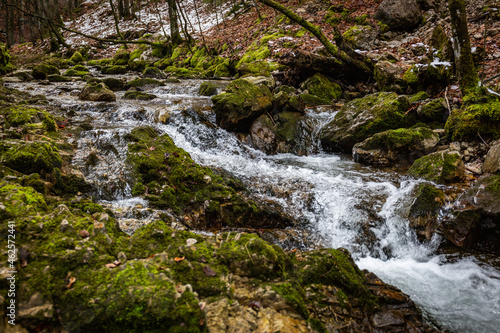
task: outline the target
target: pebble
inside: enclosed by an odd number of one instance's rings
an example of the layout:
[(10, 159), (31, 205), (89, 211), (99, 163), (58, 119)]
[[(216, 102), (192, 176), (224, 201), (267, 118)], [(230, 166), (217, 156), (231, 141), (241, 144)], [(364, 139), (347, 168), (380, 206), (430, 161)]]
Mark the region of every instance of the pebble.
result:
[(450, 143), (450, 149), (453, 151), (459, 151), (461, 150), (460, 146), (460, 142), (454, 142)]

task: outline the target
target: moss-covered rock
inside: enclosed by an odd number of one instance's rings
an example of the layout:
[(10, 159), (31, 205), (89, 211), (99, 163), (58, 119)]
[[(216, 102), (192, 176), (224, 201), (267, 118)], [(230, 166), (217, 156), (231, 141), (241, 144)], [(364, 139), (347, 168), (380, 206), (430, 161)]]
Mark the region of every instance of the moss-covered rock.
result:
[(88, 75), (89, 75), (89, 71), (85, 66), (79, 65), (77, 65), (73, 67), (68, 69), (64, 74), (64, 76), (78, 76), (82, 77)]
[(113, 64), (116, 66), (127, 66), (130, 59), (130, 52), (127, 50), (119, 50), (115, 55), (113, 58)]
[(55, 74), (61, 75), (60, 74), (60, 72), (58, 68), (52, 65), (44, 64), (39, 64), (33, 68), (32, 76), (36, 79), (38, 79), (42, 80), (46, 79), (48, 75)]
[(408, 172), (412, 176), (443, 184), (458, 181), (464, 178), (465, 167), (460, 155), (457, 153), (445, 151), (441, 152), (436, 152), (422, 157), (414, 162)]
[(374, 76), (380, 90), (385, 91), (394, 91), (398, 93), (402, 93), (405, 87), (405, 81), (403, 77), (405, 73), (404, 69), (402, 67), (392, 63), (388, 61), (379, 61), (375, 66), (374, 72)]
[(360, 142), (377, 133), (390, 129), (402, 128), (411, 125), (413, 121), (405, 114), (409, 106), (408, 99), (403, 96), (399, 96), (395, 93), (384, 92), (368, 95), (362, 98), (353, 100), (345, 104), (330, 123), (325, 126), (321, 135), (321, 141), (323, 148), (327, 151), (340, 151), (351, 153), (352, 148), (356, 143)]
[(415, 160), (426, 154), (432, 152), (439, 142), (439, 136), (430, 129), (423, 127), (418, 128), (389, 130), (383, 132), (377, 133), (371, 137), (357, 144), (353, 148), (353, 156), (355, 161), (367, 164), (381, 166), (390, 166), (395, 164), (404, 165), (412, 165)]
[[(70, 77), (59, 75), (57, 74), (47, 75), (47, 80), (50, 82), (71, 82), (72, 80), (72, 78)], [(69, 76), (74, 76), (72, 75), (71, 75)], [(86, 74), (88, 74), (87, 72)]]
[(199, 94), (203, 96), (212, 96), (217, 94), (217, 86), (212, 82), (203, 82), (200, 86), (199, 90)]
[(417, 108), (417, 112), (419, 120), (425, 123), (429, 123), (438, 126), (443, 126), (447, 118), (448, 110), (445, 99), (443, 98), (439, 98), (424, 104), (422, 104)]
[(128, 87), (128, 85), (125, 79), (107, 78), (106, 78), (101, 81), (109, 88), (109, 89), (115, 92), (118, 91), (122, 91), (127, 89)]
[(272, 104), (272, 95), (267, 87), (257, 86), (245, 80), (239, 79), (230, 83), (224, 93), (212, 97), (217, 124), (223, 128), (232, 131), (247, 132), (255, 119), (264, 113), (270, 111)]
[(59, 154), (57, 147), (49, 143), (43, 142), (27, 142), (16, 146), (12, 147), (3, 154), (4, 164), (13, 169), (26, 174), (37, 173), (50, 173), (55, 168), (62, 167), (62, 160)]
[(105, 83), (87, 83), (80, 93), (78, 97), (82, 100), (97, 101), (108, 101), (106, 102), (116, 101), (116, 96), (113, 91), (106, 87)]
[(123, 99), (139, 100), (146, 101), (151, 100), (157, 97), (156, 95), (152, 94), (150, 94), (135, 90), (132, 90), (128, 91), (124, 94)]
[(446, 220), (440, 228), (447, 239), (457, 246), (498, 254), (500, 253), (500, 175), (485, 175), (479, 179), (477, 183), (462, 196), (460, 198), (460, 203), (452, 207), (451, 217)]
[(101, 73), (104, 74), (110, 74), (114, 75), (119, 74), (124, 74), (127, 72), (127, 68), (126, 66), (114, 65), (112, 66), (106, 66), (101, 69)]
[(355, 25), (348, 29), (342, 36), (345, 41), (351, 45), (354, 49), (369, 50), (373, 47), (375, 41), (377, 36), (377, 32), (370, 26), (362, 25)]
[(310, 94), (317, 97), (317, 101), (310, 103), (312, 99), (307, 100), (303, 98), (306, 104), (315, 105), (325, 105), (330, 104), (338, 99), (342, 96), (342, 92), (341, 87), (337, 84), (327, 79), (326, 77), (319, 73), (318, 73), (311, 77), (301, 84), (302, 89), (307, 89)]
[(415, 199), (410, 206), (409, 215), (410, 226), (416, 231), (418, 235), (427, 240), (431, 240), (437, 228), (438, 223), (437, 218), (439, 210), (442, 208), (445, 202), (445, 195), (441, 190), (427, 183), (422, 183), (417, 186)]
[(457, 110), (453, 110), (446, 123), (445, 128), (453, 141), (469, 141), (477, 140), (479, 135), (484, 139), (500, 139), (500, 101), (494, 96), (490, 95), (480, 88), (477, 92), (472, 93), (465, 97), (461, 109)]
[[(270, 76), (271, 74), (271, 68), (268, 62), (264, 60), (259, 60), (255, 61), (246, 63), (242, 63), (238, 68), (238, 73), (242, 76), (250, 75), (259, 76)], [(228, 76), (230, 75), (226, 75), (224, 76)]]
[(133, 80), (128, 82), (128, 85), (131, 87), (136, 87), (151, 86), (163, 86), (164, 84), (163, 82), (155, 79), (149, 78), (137, 78)]
[(84, 59), (82, 55), (79, 51), (75, 51), (69, 60), (74, 63), (77, 64), (83, 63)]
[(145, 68), (142, 73), (144, 77), (150, 78), (161, 79), (165, 79), (166, 77), (166, 75), (158, 68), (149, 66)]
[(14, 70), (14, 67), (11, 62), (11, 58), (9, 54), (5, 45), (1, 43), (0, 44), (0, 75), (4, 75)]
[(128, 160), (133, 166), (137, 182), (132, 193), (136, 195), (147, 193), (146, 197), (153, 206), (172, 210), (178, 214), (186, 214), (191, 217), (185, 220), (191, 227), (207, 227), (217, 225), (236, 226), (251, 225), (256, 227), (288, 225), (293, 222), (284, 213), (270, 209), (245, 198), (239, 195), (234, 188), (219, 175), (208, 168), (197, 165), (185, 151), (175, 146), (171, 138), (167, 135), (158, 136), (155, 131), (148, 127), (134, 129), (130, 134), (130, 138), (134, 143), (129, 144), (129, 155)]
[(56, 129), (54, 118), (50, 113), (44, 110), (38, 108), (21, 106), (13, 106), (2, 109), (0, 113), (5, 117), (6, 123), (6, 128), (13, 127), (18, 127), (31, 124), (41, 123), (43, 128), (47, 131), (55, 131)]

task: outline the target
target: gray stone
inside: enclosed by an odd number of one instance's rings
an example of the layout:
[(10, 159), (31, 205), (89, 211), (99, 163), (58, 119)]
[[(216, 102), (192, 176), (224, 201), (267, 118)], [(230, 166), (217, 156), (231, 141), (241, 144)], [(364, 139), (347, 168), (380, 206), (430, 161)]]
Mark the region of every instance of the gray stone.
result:
[(483, 173), (498, 173), (500, 170), (500, 141), (496, 141), (489, 150), (486, 156), (482, 169)]
[(375, 13), (375, 18), (388, 26), (394, 30), (408, 30), (418, 25), (422, 18), (422, 14), (415, 0), (384, 0), (379, 6)]

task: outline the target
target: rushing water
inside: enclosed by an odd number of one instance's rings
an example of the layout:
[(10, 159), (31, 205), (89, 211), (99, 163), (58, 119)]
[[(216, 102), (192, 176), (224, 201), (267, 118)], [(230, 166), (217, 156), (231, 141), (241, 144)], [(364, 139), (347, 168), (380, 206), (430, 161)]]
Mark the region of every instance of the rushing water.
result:
[[(84, 173), (88, 181), (97, 185), (98, 190), (94, 195), (116, 211), (122, 227), (127, 233), (157, 217), (159, 212), (148, 208), (145, 200), (131, 197), (129, 171), (124, 163), (127, 152), (127, 143), (124, 137), (133, 127), (148, 124), (171, 136), (177, 145), (189, 152), (197, 163), (224, 169), (243, 180), (256, 196), (275, 201), (306, 222), (305, 227), (314, 237), (314, 241), (327, 247), (343, 247), (349, 249), (360, 268), (370, 270), (387, 282), (396, 286), (409, 295), (422, 310), (428, 319), (453, 332), (497, 332), (500, 325), (500, 272), (494, 268), (472, 256), (464, 256), (438, 254), (439, 237), (423, 244), (419, 242), (410, 228), (405, 216), (414, 197), (415, 186), (420, 182), (397, 174), (361, 166), (347, 158), (320, 152), (306, 156), (283, 154), (268, 156), (243, 144), (233, 135), (210, 124), (213, 120), (210, 98), (196, 96), (200, 81), (186, 81), (149, 90), (159, 97), (151, 102), (123, 101), (110, 104), (79, 102), (67, 92), (81, 88), (82, 83), (62, 84), (50, 86), (29, 86), (36, 93), (43, 93), (56, 105), (76, 112), (74, 120), (79, 123), (91, 120), (94, 129), (85, 130), (75, 139), (78, 147), (73, 164)], [(310, 152), (320, 151), (316, 141), (321, 128), (333, 115), (332, 111), (309, 111), (304, 127)], [(26, 89), (27, 84), (14, 84), (17, 89)], [(89, 156), (94, 154), (94, 163), (88, 164)]]

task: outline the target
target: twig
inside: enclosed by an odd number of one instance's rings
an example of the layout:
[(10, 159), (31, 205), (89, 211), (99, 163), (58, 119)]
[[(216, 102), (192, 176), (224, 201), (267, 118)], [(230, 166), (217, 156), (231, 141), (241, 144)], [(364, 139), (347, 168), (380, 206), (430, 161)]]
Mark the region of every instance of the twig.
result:
[(497, 74), (487, 79), (483, 80), (483, 84), (484, 84), (497, 78), (500, 77), (500, 73), (498, 74)]
[(447, 106), (448, 110), (450, 115), (451, 115), (451, 111), (452, 113), (449, 101), (447, 96), (448, 88), (447, 86), (445, 92), (444, 96), (447, 104)]
[(274, 126), (274, 127), (278, 127), (277, 126), (273, 119), (271, 115), (267, 112), (267, 114), (272, 122)]
[(481, 136), (479, 132), (478, 134), (479, 138), (482, 140), (484, 144), (486, 144), (487, 147), (489, 147), (489, 145)]

